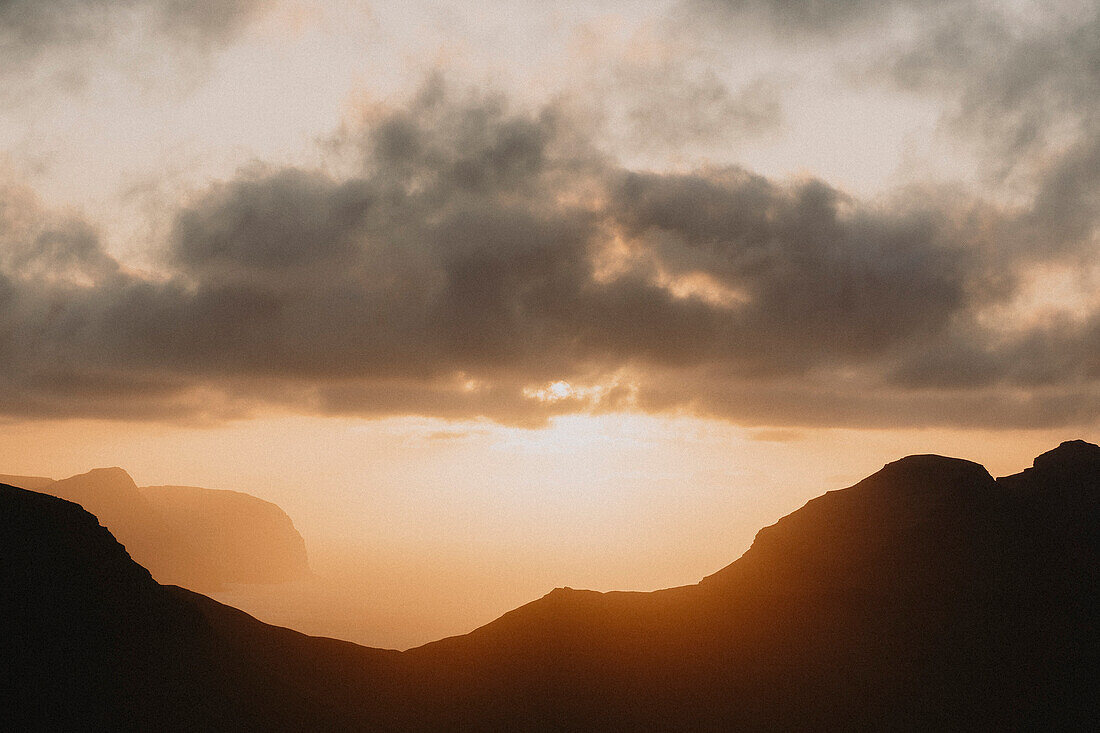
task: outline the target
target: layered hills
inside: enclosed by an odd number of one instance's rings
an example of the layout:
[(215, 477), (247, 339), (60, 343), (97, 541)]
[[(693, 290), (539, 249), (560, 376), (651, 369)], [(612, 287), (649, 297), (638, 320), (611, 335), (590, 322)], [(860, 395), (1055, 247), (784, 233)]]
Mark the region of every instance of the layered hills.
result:
[(0, 579), (9, 631), (4, 640), (21, 712), (40, 721), (98, 715), (113, 727), (256, 729), (507, 730), (1096, 729), (1100, 705), (1090, 673), (1100, 662), (1096, 627), (1100, 477), (1100, 447), (1075, 440), (1043, 455), (1025, 472), (996, 480), (977, 463), (936, 456), (910, 456), (850, 487), (827, 493), (760, 532), (745, 555), (698, 584), (648, 593), (600, 593), (561, 588), (472, 632), (398, 654), (274, 628), (198, 594), (157, 584), (86, 511), (67, 501), (0, 486)]
[(79, 504), (97, 517), (125, 547), (134, 560), (149, 570), (157, 581), (186, 587), (203, 592), (216, 592), (229, 583), (278, 583), (303, 577), (310, 573), (304, 541), (287, 515), (276, 505), (244, 493), (182, 486), (138, 487), (125, 470), (116, 467), (98, 469), (57, 481), (42, 477), (0, 476), (4, 483), (45, 493)]

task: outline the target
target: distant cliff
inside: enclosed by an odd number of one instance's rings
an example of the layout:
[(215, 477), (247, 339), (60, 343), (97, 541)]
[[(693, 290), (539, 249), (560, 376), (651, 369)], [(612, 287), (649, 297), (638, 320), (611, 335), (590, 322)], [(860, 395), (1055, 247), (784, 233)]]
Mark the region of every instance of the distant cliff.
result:
[(240, 492), (181, 486), (157, 486), (139, 488), (140, 496), (146, 501), (179, 532), (188, 532), (192, 543), (204, 549), (206, 561), (222, 583), (276, 583), (300, 578), (309, 573), (304, 541), (285, 512), (277, 505)]
[(274, 504), (240, 492), (176, 486), (138, 487), (125, 471), (118, 467), (97, 469), (59, 481), (37, 477), (1, 476), (4, 483), (53, 495), (79, 504), (97, 517), (125, 547), (134, 560), (148, 569), (157, 581), (205, 592), (220, 590), (228, 583), (275, 583), (301, 578), (309, 573), (305, 544), (289, 517)]
[(50, 484), (54, 483), (54, 479), (46, 477), (0, 474), (0, 483), (14, 486), (34, 491), (40, 491)]

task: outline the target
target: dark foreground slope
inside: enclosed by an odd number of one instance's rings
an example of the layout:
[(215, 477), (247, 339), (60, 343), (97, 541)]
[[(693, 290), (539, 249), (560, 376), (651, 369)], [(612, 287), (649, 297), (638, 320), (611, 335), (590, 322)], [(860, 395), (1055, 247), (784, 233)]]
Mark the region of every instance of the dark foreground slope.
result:
[[(90, 514), (74, 503), (0, 484), (0, 719), (5, 730), (269, 730), (348, 729), (369, 723), (376, 707), (370, 701), (381, 687), (380, 663), (398, 653), (368, 649), (346, 642), (315, 638), (261, 623), (243, 613), (181, 588), (159, 585)], [(353, 701), (340, 692), (357, 692)]]
[(486, 699), (479, 711), (501, 725), (622, 729), (835, 728), (914, 729), (1034, 725), (1090, 728), (1096, 721), (1098, 690), (1084, 673), (1099, 661), (1094, 619), (1097, 600), (1100, 447), (1071, 442), (1039, 458), (1031, 471), (997, 482), (978, 464), (933, 456), (913, 456), (897, 462), (849, 489), (828, 493), (762, 531), (744, 557), (697, 585), (650, 593), (598, 593), (560, 589), (467, 636), (436, 642), (406, 654), (431, 670), (425, 683), (438, 697), (424, 701), (433, 723), (448, 726), (469, 722), (463, 700)]
[[(87, 566), (81, 573), (33, 570), (36, 597), (61, 596), (44, 619), (24, 613), (25, 658), (43, 644), (56, 665), (88, 653), (89, 638), (109, 637), (124, 659), (88, 677), (72, 673), (65, 682), (77, 695), (94, 693), (145, 715), (150, 705), (207, 716), (217, 728), (269, 722), (290, 729), (324, 727), (443, 730), (1008, 729), (1097, 729), (1097, 690), (1087, 673), (1097, 664), (1098, 497), (1100, 493), (1100, 448), (1076, 441), (1043, 455), (1024, 473), (996, 481), (978, 464), (931, 455), (900, 460), (849, 489), (830, 492), (762, 531), (742, 558), (696, 585), (649, 593), (601, 593), (560, 589), (475, 631), (400, 654), (378, 652), (269, 627), (201, 596), (155, 585), (131, 563), (120, 562), (110, 578), (94, 575), (105, 563), (82, 541), (57, 552)], [(202, 699), (218, 700), (213, 711), (158, 688), (136, 695), (124, 661), (131, 655)], [(10, 563), (4, 542), (3, 586), (25, 589), (38, 549)], [(78, 633), (54, 634), (72, 624), (74, 602), (103, 609), (126, 600), (127, 627), (111, 626), (114, 610), (86, 614)], [(58, 518), (25, 505), (47, 537)], [(13, 496), (21, 507), (30, 499), (0, 493), (6, 534)], [(135, 650), (134, 634), (159, 650), (151, 661)]]

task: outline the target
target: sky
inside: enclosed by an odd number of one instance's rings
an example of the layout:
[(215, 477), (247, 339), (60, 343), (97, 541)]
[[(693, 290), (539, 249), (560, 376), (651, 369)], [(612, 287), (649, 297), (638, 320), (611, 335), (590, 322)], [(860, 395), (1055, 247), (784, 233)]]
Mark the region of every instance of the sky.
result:
[(110, 464), (126, 467), (140, 484), (190, 484), (243, 490), (282, 505), (305, 537), (318, 579), (303, 587), (236, 591), (230, 599), (267, 620), (383, 646), (404, 646), (467, 630), (556, 586), (646, 589), (693, 582), (738, 557), (761, 526), (908, 453), (939, 452), (982, 461), (996, 476), (1018, 470), (1063, 439), (1100, 437), (1100, 10), (1095, 2), (948, 0), (695, 0), (568, 2), (0, 0), (0, 472), (63, 476)]

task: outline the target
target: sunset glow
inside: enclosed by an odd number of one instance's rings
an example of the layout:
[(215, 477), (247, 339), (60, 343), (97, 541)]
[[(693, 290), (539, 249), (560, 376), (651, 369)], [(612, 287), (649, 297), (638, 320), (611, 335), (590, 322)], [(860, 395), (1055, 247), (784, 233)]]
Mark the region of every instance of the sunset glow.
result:
[(645, 591), (694, 583), (740, 556), (758, 531), (826, 491), (847, 487), (904, 454), (940, 453), (980, 461), (996, 476), (1014, 473), (1063, 439), (1100, 437), (1100, 28), (1096, 3), (947, 0), (941, 3), (690, 0), (567, 2), (230, 1), (224, 3), (17, 1), (0, 4), (0, 473), (60, 479), (100, 467), (121, 466), (137, 485), (227, 488), (278, 504), (304, 539), (314, 577), (282, 584), (231, 586), (210, 595), (273, 623), (375, 646), (405, 648), (471, 630), (557, 587)]

